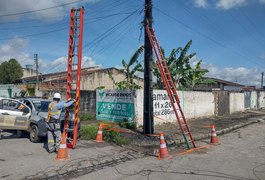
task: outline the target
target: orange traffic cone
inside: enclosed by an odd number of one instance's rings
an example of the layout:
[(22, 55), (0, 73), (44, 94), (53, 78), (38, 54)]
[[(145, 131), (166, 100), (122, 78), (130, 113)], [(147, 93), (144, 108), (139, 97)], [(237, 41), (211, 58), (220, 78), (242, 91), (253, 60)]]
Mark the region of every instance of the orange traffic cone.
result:
[(95, 142), (103, 142), (102, 128), (102, 123), (100, 123), (98, 130), (98, 131)]
[(215, 127), (214, 125), (211, 125), (211, 139), (210, 144), (217, 145), (221, 144), (220, 143), (217, 136), (216, 132)]
[(62, 138), (59, 148), (57, 155), (55, 158), (55, 160), (62, 161), (71, 159), (70, 158), (70, 156), (68, 154), (66, 142), (66, 134), (64, 131), (62, 134)]
[(160, 135), (160, 145), (158, 158), (159, 160), (162, 159), (169, 159), (173, 157), (169, 155), (168, 151), (164, 137), (164, 135), (162, 132)]

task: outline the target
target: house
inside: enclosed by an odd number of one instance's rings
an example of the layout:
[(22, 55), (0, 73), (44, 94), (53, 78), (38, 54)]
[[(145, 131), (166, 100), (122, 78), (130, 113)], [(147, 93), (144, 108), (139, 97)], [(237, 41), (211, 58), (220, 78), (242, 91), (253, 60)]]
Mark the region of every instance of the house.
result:
[(206, 91), (219, 90), (236, 91), (241, 91), (244, 86), (245, 85), (243, 85), (236, 83), (215, 78), (207, 77), (203, 77), (204, 80), (209, 80), (214, 82), (215, 83), (203, 84), (198, 84), (192, 89), (195, 90)]
[[(25, 78), (35, 76), (35, 79), (37, 74), (36, 70), (33, 69), (33, 65), (26, 65), (26, 68), (22, 68), (23, 72), (23, 74), (22, 78)], [(40, 72), (39, 75), (41, 74)]]
[[(124, 81), (126, 78), (125, 73), (118, 69), (113, 67), (104, 69), (97, 66), (93, 67), (90, 67), (82, 69), (81, 81), (80, 90), (94, 90), (100, 88), (109, 89), (113, 89), (115, 88), (114, 84), (114, 80), (116, 82)], [(59, 91), (63, 89), (65, 90), (66, 88), (66, 80), (67, 72), (65, 71), (63, 72), (59, 72), (47, 74), (43, 74), (39, 76), (39, 90), (42, 91), (54, 91), (58, 90)], [(23, 78), (18, 81), (21, 83), (36, 83), (36, 76), (32, 76), (34, 77), (29, 77)], [(133, 81), (138, 85), (139, 85), (143, 88), (144, 82), (142, 78), (137, 78)], [(73, 74), (76, 72), (75, 70)]]

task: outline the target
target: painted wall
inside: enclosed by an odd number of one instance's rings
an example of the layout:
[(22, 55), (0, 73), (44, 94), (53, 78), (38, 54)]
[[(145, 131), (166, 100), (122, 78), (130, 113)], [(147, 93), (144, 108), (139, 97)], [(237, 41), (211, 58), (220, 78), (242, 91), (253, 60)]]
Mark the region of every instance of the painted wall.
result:
[[(105, 87), (104, 89), (115, 89), (113, 81), (110, 77), (108, 72), (107, 70), (105, 71), (95, 71), (95, 72), (84, 75), (82, 75), (81, 82), (81, 90), (95, 90), (99, 87)], [(126, 78), (124, 74), (123, 74), (119, 71), (115, 69), (111, 69), (113, 70), (108, 70), (110, 71), (112, 76), (115, 81), (116, 82), (125, 81)], [(142, 87), (143, 87), (143, 79), (135, 79), (134, 82)]]
[(265, 106), (265, 92), (259, 92), (258, 101), (258, 106), (259, 104), (258, 108), (264, 108)]
[[(202, 117), (209, 116), (214, 116), (214, 95), (210, 92), (205, 92), (177, 91), (180, 99), (180, 103), (184, 114), (187, 119)], [(176, 122), (176, 117), (167, 94), (166, 90), (154, 90), (153, 94), (154, 116), (154, 124), (160, 124), (166, 122)], [(143, 125), (143, 90), (137, 90), (136, 93), (135, 106), (136, 120), (138, 125)]]
[(238, 112), (243, 111), (245, 110), (244, 105), (244, 93), (229, 93), (229, 103), (230, 103), (229, 105), (230, 113)]
[(257, 92), (256, 91), (252, 91), (251, 94), (251, 101), (250, 108), (252, 109), (256, 109), (257, 107)]
[(25, 85), (20, 84), (16, 85), (12, 84), (1, 84), (0, 87), (0, 97), (7, 97), (7, 98), (19, 96), (20, 91), (23, 89), (21, 88)]

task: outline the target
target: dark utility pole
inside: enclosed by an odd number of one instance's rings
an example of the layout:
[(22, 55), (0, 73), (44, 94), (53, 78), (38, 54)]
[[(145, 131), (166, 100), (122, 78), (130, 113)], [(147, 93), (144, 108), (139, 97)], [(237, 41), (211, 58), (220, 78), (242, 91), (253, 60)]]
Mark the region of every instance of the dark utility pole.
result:
[(34, 59), (36, 67), (36, 84), (38, 90), (39, 88), (39, 71), (38, 58), (38, 54), (34, 54)]
[[(152, 100), (153, 92), (153, 73), (152, 52), (152, 47), (146, 31), (145, 29), (145, 33), (144, 60), (144, 108), (143, 133), (146, 134), (152, 134), (154, 133), (154, 129), (153, 124), (154, 126), (153, 117), (153, 98)], [(152, 28), (152, 20), (153, 22), (152, 13), (152, 0), (145, 0), (145, 11), (144, 24), (145, 28), (148, 24), (149, 28)]]
[(261, 75), (261, 90), (263, 90), (263, 80), (264, 72), (262, 72)]

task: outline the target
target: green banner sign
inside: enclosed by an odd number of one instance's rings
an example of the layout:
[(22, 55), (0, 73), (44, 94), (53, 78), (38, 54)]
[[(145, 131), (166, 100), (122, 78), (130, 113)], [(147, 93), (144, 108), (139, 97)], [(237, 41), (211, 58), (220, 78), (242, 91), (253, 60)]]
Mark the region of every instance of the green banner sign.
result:
[(110, 90), (109, 90), (97, 90), (97, 104), (96, 106), (97, 112), (96, 116), (98, 120), (120, 121), (125, 119), (130, 121), (135, 119), (134, 118), (135, 114), (134, 109), (134, 93), (131, 91)]

